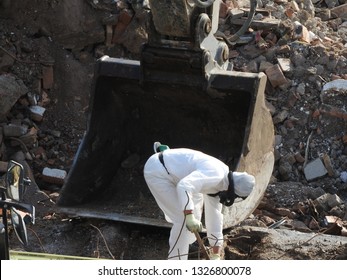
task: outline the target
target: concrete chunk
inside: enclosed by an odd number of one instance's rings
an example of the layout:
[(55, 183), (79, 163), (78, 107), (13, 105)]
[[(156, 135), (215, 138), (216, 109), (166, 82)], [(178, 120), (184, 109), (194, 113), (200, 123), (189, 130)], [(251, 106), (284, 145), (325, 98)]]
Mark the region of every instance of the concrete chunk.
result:
[(36, 105), (37, 106), (30, 106), (30, 108), (31, 116), (32, 120), (39, 122), (41, 122), (43, 118), (44, 113), (46, 109), (40, 106)]
[(338, 79), (327, 83), (323, 86), (322, 92), (324, 92), (334, 89), (332, 90), (340, 91), (347, 90), (347, 80), (342, 79)]
[(65, 176), (66, 178), (67, 172), (64, 170), (51, 168), (45, 167), (43, 170), (42, 175), (44, 180), (47, 182), (55, 184), (63, 184), (64, 182)]
[(2, 120), (8, 113), (20, 97), (24, 95), (29, 91), (22, 80), (20, 80), (14, 76), (5, 74), (4, 75), (0, 75), (0, 120)]
[(318, 158), (308, 163), (304, 169), (304, 173), (307, 180), (309, 181), (325, 176), (328, 172), (321, 160), (322, 159)]
[(291, 72), (291, 60), (288, 58), (277, 58), (278, 62), (279, 65), (281, 69), (284, 73), (289, 72)]
[(4, 125), (3, 128), (3, 132), (6, 137), (19, 137), (26, 134), (28, 130), (26, 127), (20, 125), (16, 125), (10, 124), (8, 125)]

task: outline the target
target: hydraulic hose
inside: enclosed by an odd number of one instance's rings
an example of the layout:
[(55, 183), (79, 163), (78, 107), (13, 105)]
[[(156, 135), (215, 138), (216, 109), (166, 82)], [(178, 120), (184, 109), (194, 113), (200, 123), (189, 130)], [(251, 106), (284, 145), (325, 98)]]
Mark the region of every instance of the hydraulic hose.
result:
[(231, 37), (227, 38), (224, 37), (225, 40), (226, 38), (227, 43), (231, 45), (237, 40), (239, 39), (239, 37), (245, 33), (251, 24), (251, 21), (252, 23), (256, 11), (257, 5), (257, 0), (250, 0), (250, 11), (248, 16), (247, 19), (239, 30), (234, 34)]

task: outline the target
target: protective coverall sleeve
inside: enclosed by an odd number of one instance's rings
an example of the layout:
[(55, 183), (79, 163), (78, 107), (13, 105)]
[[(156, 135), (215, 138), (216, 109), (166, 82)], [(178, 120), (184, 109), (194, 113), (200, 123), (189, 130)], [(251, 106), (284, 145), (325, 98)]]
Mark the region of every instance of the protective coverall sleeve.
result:
[(192, 198), (193, 193), (216, 193), (216, 186), (220, 184), (223, 179), (224, 174), (223, 170), (209, 169), (204, 170), (198, 170), (194, 171), (187, 176), (180, 180), (177, 185), (177, 192), (181, 210), (194, 210), (194, 204)]

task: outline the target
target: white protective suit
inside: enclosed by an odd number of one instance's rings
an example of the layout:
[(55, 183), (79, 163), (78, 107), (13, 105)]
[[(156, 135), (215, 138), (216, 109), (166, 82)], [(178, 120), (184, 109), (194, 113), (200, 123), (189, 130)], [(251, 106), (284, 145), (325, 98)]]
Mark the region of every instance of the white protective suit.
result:
[(188, 230), (185, 225), (185, 221), (184, 210), (192, 210), (196, 219), (201, 220), (202, 213), (204, 204), (205, 224), (210, 245), (213, 246), (222, 246), (223, 242), (223, 235), (222, 231), (223, 225), (222, 205), (219, 201), (219, 196), (214, 197), (207, 195), (227, 190), (229, 182), (227, 176), (229, 171), (229, 167), (219, 160), (213, 157), (198, 151), (184, 148), (164, 150), (163, 156), (165, 168), (159, 160), (158, 154), (154, 154), (149, 158), (144, 167), (144, 175), (146, 182), (158, 205), (164, 213), (167, 221), (173, 224), (170, 234), (169, 243), (170, 248), (168, 259), (187, 259), (187, 255), (189, 250), (189, 245), (195, 241), (195, 235)]

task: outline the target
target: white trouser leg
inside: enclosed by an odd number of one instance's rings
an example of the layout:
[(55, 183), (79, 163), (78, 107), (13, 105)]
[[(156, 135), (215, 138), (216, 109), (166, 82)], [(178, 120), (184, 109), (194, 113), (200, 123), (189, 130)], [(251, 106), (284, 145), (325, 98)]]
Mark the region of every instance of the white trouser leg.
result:
[[(178, 259), (185, 260), (188, 258), (189, 248), (189, 244), (193, 243), (196, 239), (195, 234), (191, 233), (185, 226), (184, 215), (180, 216), (180, 217), (176, 216), (177, 219), (173, 226), (170, 234), (170, 238), (169, 242), (170, 246), (169, 257), (171, 259)], [(203, 205), (203, 194), (194, 194), (192, 197), (195, 207), (193, 212), (196, 219), (201, 220)], [(177, 209), (176, 211), (182, 212), (181, 209)], [(182, 217), (182, 219), (178, 218)], [(178, 238), (176, 237), (181, 236)]]
[(223, 215), (221, 212), (222, 208), (222, 204), (220, 203), (219, 202), (219, 197), (213, 197), (206, 195), (204, 195), (205, 218), (206, 228), (207, 232), (207, 236), (209, 241), (210, 246), (222, 246), (223, 244), (223, 231), (222, 233), (223, 225)]
[(189, 244), (195, 242), (195, 235), (186, 229), (183, 211), (184, 210), (179, 208), (178, 198), (175, 184), (171, 181), (169, 176), (163, 168), (160, 162), (156, 158), (152, 158), (145, 164), (144, 174), (146, 182), (159, 207), (164, 213), (167, 221), (173, 224), (170, 234), (169, 243), (170, 249), (168, 259), (177, 259), (186, 260), (189, 249)]

